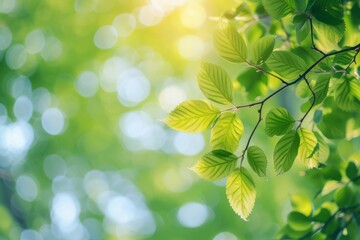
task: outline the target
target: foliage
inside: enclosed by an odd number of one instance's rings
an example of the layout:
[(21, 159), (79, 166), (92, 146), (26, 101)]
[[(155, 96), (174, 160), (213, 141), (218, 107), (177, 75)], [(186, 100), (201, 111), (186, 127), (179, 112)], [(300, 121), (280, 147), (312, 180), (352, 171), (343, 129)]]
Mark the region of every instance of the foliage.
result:
[[(261, 122), (265, 117), (265, 132), (270, 137), (281, 136), (273, 150), (274, 169), (277, 174), (282, 174), (290, 170), (295, 160), (301, 161), (309, 168), (316, 168), (320, 165), (324, 166), (329, 155), (329, 144), (336, 139), (344, 139), (348, 134), (347, 121), (359, 121), (358, 113), (360, 101), (360, 84), (358, 59), (360, 48), (359, 24), (350, 22), (354, 17), (351, 11), (358, 9), (359, 1), (321, 0), (298, 1), (290, 0), (262, 1), (245, 1), (233, 11), (226, 14), (218, 20), (217, 28), (214, 34), (214, 47), (219, 56), (245, 70), (239, 73), (237, 79), (240, 85), (244, 87), (249, 99), (257, 101), (246, 103), (244, 98), (234, 99), (229, 75), (223, 67), (215, 64), (203, 63), (198, 74), (198, 85), (203, 94), (211, 101), (222, 105), (220, 110), (207, 119), (199, 119), (199, 126), (195, 121), (183, 119), (179, 120), (175, 119), (182, 104), (169, 114), (166, 122), (171, 121), (170, 127), (180, 131), (203, 131), (207, 128), (211, 128), (211, 147), (216, 150), (211, 152), (212, 161), (206, 161), (209, 155), (205, 155), (194, 167), (194, 171), (206, 179), (214, 180), (227, 175), (226, 194), (234, 211), (246, 220), (254, 207), (256, 194), (254, 181), (245, 164), (245, 158), (252, 170), (261, 177), (266, 176), (267, 156), (260, 147), (252, 144), (252, 140)], [(318, 229), (313, 227), (312, 221), (316, 221), (310, 213), (293, 212), (289, 214), (287, 229), (291, 229), (308, 237), (326, 228), (341, 219), (342, 225), (330, 233), (324, 233), (333, 236), (340, 236), (349, 223), (355, 223), (354, 215), (347, 215), (348, 211), (358, 208), (358, 197), (350, 198), (354, 191), (351, 180), (357, 176), (357, 165), (353, 162), (349, 167), (354, 176), (349, 177), (350, 181), (336, 191), (334, 200), (340, 206), (326, 218)], [(271, 99), (293, 86), (297, 87), (296, 94), (306, 101), (300, 108), (303, 113), (300, 118), (283, 107), (275, 107), (265, 113), (265, 107)], [(244, 115), (245, 108), (256, 108), (258, 115), (240, 154), (236, 153), (244, 128), (238, 116)], [(270, 94), (266, 95), (270, 81), (277, 81), (279, 85)], [(181, 114), (199, 114), (205, 111), (185, 110)], [(234, 155), (237, 155), (237, 168), (234, 167)], [(266, 91), (259, 91), (260, 87), (265, 85)], [(216, 109), (215, 105), (209, 103), (209, 108)], [(245, 133), (251, 127), (245, 124)], [(294, 234), (294, 238), (301, 236)], [(264, 29), (261, 33), (258, 28)]]

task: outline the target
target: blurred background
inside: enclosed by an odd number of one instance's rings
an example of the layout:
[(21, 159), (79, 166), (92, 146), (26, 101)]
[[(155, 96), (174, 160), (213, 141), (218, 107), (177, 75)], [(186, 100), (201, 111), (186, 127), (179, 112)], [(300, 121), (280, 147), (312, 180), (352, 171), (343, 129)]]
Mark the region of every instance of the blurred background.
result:
[[(119, 239), (123, 240), (142, 239), (202, 239), (225, 240), (248, 239), (271, 239), (280, 228), (290, 208), (289, 197), (291, 193), (314, 191), (309, 183), (299, 175), (304, 167), (301, 163), (288, 174), (275, 177), (271, 161), (267, 178), (255, 178), (257, 189), (257, 202), (248, 222), (244, 222), (231, 209), (225, 195), (225, 180), (210, 183), (200, 179), (189, 169), (201, 155), (209, 151), (209, 131), (202, 134), (185, 134), (170, 130), (161, 121), (177, 104), (186, 99), (204, 99), (195, 82), (197, 69), (202, 59), (223, 64), (235, 79), (240, 66), (222, 61), (214, 54), (212, 36), (217, 18), (226, 11), (238, 5), (240, 1), (194, 0), (69, 0), (62, 1), (46, 0), (0, 0), (0, 239), (40, 240), (45, 239)], [(264, 148), (270, 160), (274, 144), (265, 135), (262, 125), (252, 142)], [(240, 114), (245, 126), (245, 140), (249, 134), (257, 117), (256, 110), (245, 109)], [(289, 92), (277, 99), (291, 109), (292, 101)], [(266, 93), (260, 82), (254, 89)], [(239, 92), (238, 102), (247, 102)]]

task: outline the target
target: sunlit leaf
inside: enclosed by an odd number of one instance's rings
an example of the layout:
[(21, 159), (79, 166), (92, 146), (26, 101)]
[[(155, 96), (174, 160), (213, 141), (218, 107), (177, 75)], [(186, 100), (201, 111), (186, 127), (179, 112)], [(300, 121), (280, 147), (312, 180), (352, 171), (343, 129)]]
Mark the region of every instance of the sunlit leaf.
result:
[(197, 77), (198, 84), (201, 90), (206, 97), (211, 100), (218, 103), (223, 104), (228, 104), (232, 102), (233, 98), (233, 86), (230, 77), (224, 69), (214, 64), (208, 63), (202, 63), (200, 70)]
[(300, 139), (300, 143), (298, 153), (298, 157), (300, 160), (305, 162), (309, 168), (313, 168), (318, 166), (319, 152), (318, 141), (315, 135), (311, 130), (303, 128), (299, 128), (298, 132)]
[(237, 169), (229, 175), (226, 185), (226, 194), (230, 204), (233, 209), (242, 219), (246, 220), (250, 214), (254, 206), (255, 202), (256, 195), (255, 184), (249, 172), (243, 167), (239, 168), (241, 169)]
[(316, 40), (316, 46), (324, 51), (330, 51), (334, 49), (338, 48), (338, 44), (344, 35), (345, 29), (345, 23), (342, 21), (340, 24), (336, 25), (328, 25), (315, 19), (313, 21), (314, 31), (317, 37)]
[(250, 166), (253, 170), (259, 177), (263, 177), (266, 176), (267, 159), (265, 154), (263, 150), (256, 146), (250, 146), (247, 151), (247, 156), (248, 162)]
[(272, 52), (275, 45), (275, 36), (268, 35), (257, 40), (252, 44), (250, 46), (249, 57), (250, 61), (256, 64), (259, 64), (264, 62), (268, 59)]
[(338, 80), (335, 86), (335, 97), (338, 107), (345, 111), (351, 111), (360, 109), (360, 83), (357, 79), (353, 78), (351, 79), (343, 78)]
[(182, 103), (175, 108), (168, 116), (165, 120), (168, 126), (174, 129), (179, 131), (190, 132), (190, 133), (195, 132), (200, 132), (205, 130), (209, 128), (216, 118), (220, 115), (220, 111), (214, 106), (207, 102), (199, 100), (190, 100)]
[(266, 11), (268, 12), (268, 14), (274, 18), (279, 19), (285, 16), (294, 11), (295, 5), (293, 0), (262, 0), (262, 2)]
[(291, 130), (293, 126), (295, 121), (287, 110), (287, 109), (281, 107), (277, 107), (270, 110), (267, 115), (265, 121), (266, 126), (265, 129), (267, 135), (271, 136), (278, 135), (278, 136), (282, 135)]
[(211, 132), (211, 140), (210, 138), (211, 146), (215, 149), (221, 149), (233, 152), (237, 149), (240, 140), (244, 132), (244, 128), (242, 122), (235, 113), (227, 112), (221, 115), (219, 119), (216, 123)]
[[(330, 78), (330, 76), (328, 75), (320, 75), (320, 77), (318, 78), (314, 87), (313, 90), (315, 94), (315, 105), (317, 105), (323, 102), (323, 101), (327, 95), (329, 86)], [(311, 96), (310, 102), (313, 102), (313, 98)]]
[(292, 130), (282, 137), (276, 145), (275, 147), (274, 154), (274, 166), (277, 173), (277, 174), (281, 174), (286, 172), (291, 168), (296, 157), (298, 153), (298, 149), (300, 141), (299, 135), (296, 131)]
[(227, 60), (231, 62), (242, 62), (246, 61), (247, 57), (247, 48), (245, 43), (243, 39), (237, 30), (236, 26), (228, 22), (221, 21), (218, 25), (214, 38), (215, 48), (220, 56)]
[(297, 42), (300, 43), (308, 36), (310, 31), (310, 27), (309, 23), (308, 18), (305, 14), (298, 14), (300, 15), (295, 15), (293, 19), (293, 23), (296, 29), (296, 34)]
[(319, 133), (315, 132), (315, 135), (318, 141), (319, 155), (319, 162), (324, 162), (328, 159), (330, 154), (330, 150), (328, 145), (325, 141), (324, 139)]
[(272, 54), (269, 58), (266, 63), (269, 67), (269, 68), (277, 73), (286, 79), (291, 79), (299, 77), (307, 68), (307, 66), (303, 59), (294, 54), (294, 53), (286, 51), (276, 51), (272, 53)]
[(309, 216), (312, 214), (313, 210), (313, 205), (310, 199), (307, 195), (301, 194), (295, 194), (291, 195), (291, 204), (294, 210), (299, 212), (305, 215), (305, 216)]
[(231, 153), (223, 150), (213, 150), (202, 157), (200, 161), (198, 161), (192, 169), (195, 172), (204, 179), (214, 181), (225, 177), (231, 173), (235, 168), (238, 157)]

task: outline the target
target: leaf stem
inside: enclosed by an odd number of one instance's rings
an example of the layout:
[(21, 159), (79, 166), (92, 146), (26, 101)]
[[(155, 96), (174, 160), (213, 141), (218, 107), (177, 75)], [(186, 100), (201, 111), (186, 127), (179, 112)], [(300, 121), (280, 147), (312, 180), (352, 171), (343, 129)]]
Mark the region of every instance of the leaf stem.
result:
[(252, 67), (258, 70), (259, 71), (264, 72), (262, 73), (267, 74), (277, 79), (283, 83), (283, 84), (288, 85), (288, 84), (285, 80), (278, 76), (272, 73), (267, 71), (259, 66), (251, 63), (247, 61), (246, 62), (247, 64)]

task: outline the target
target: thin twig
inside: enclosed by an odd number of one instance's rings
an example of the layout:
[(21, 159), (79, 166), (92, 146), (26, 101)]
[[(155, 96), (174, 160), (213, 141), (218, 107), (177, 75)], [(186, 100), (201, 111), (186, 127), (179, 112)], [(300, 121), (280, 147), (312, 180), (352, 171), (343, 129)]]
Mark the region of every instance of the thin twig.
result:
[(297, 128), (298, 129), (300, 128), (304, 120), (311, 110), (315, 104), (316, 100), (316, 96), (315, 93), (310, 85), (310, 84), (307, 78), (304, 76), (303, 78), (306, 83), (308, 87), (311, 92), (313, 99), (311, 105), (307, 111), (304, 115), (299, 121), (299, 124)]
[(262, 120), (262, 110), (264, 103), (264, 102), (260, 104), (260, 108), (258, 110), (258, 120), (249, 137), (246, 145), (243, 151), (241, 157), (240, 155), (241, 160), (240, 162), (240, 166), (241, 168), (245, 155), (245, 154), (248, 149), (252, 138), (257, 128)]
[(311, 36), (312, 48), (313, 49), (323, 55), (327, 55), (325, 53), (316, 47), (314, 40), (314, 35), (313, 24), (312, 19), (309, 15), (308, 18), (310, 25), (310, 32)]

